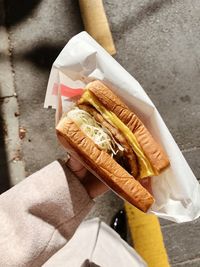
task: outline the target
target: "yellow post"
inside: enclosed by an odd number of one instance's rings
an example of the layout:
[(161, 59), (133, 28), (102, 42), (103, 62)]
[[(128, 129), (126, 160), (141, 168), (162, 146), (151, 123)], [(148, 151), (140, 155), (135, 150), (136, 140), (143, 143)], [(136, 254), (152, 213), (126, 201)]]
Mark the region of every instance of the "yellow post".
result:
[(79, 0), (79, 3), (82, 17), (85, 28), (86, 31), (102, 46), (112, 55), (113, 55), (117, 52), (116, 51), (112, 36), (108, 22), (105, 12), (102, 0)]
[(128, 203), (125, 203), (125, 207), (131, 234), (133, 241), (135, 250), (139, 253), (144, 260), (145, 260), (149, 267), (170, 267), (169, 263), (167, 253), (164, 245), (163, 238), (158, 218), (152, 214), (146, 214), (142, 212), (133, 206)]

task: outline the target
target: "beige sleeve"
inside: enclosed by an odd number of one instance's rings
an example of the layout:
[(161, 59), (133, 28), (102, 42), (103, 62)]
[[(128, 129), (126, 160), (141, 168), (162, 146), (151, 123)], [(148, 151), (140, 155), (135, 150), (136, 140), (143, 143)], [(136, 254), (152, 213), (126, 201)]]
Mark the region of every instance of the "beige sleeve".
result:
[(93, 202), (89, 197), (86, 191), (79, 181), (68, 169), (64, 169), (57, 160), (49, 165), (27, 178), (23, 181), (0, 196), (0, 266), (21, 266), (19, 267), (27, 266), (41, 266), (45, 261), (66, 244), (73, 234), (80, 223), (92, 207)]

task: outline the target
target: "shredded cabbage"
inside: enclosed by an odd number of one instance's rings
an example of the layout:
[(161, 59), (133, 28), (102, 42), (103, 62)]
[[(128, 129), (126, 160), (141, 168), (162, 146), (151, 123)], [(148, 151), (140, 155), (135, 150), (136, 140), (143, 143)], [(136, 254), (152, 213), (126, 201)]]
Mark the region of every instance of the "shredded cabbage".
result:
[(98, 123), (96, 121), (89, 113), (76, 107), (67, 113), (67, 117), (75, 122), (85, 134), (93, 140), (101, 149), (111, 153), (112, 155), (116, 155), (119, 151), (123, 151), (124, 150), (122, 146), (118, 143), (116, 141), (108, 129), (104, 128)]

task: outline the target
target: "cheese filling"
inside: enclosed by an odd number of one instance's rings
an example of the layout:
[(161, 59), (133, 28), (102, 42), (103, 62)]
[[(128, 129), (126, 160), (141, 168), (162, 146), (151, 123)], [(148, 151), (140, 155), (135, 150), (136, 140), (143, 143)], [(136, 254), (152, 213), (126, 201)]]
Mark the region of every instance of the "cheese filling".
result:
[(151, 176), (156, 175), (155, 171), (153, 169), (148, 159), (145, 155), (135, 136), (127, 126), (112, 112), (106, 109), (100, 102), (90, 91), (86, 90), (79, 101), (80, 104), (84, 103), (88, 103), (94, 107), (104, 118), (106, 120), (121, 131), (129, 142), (138, 159), (140, 170), (139, 178), (143, 178)]

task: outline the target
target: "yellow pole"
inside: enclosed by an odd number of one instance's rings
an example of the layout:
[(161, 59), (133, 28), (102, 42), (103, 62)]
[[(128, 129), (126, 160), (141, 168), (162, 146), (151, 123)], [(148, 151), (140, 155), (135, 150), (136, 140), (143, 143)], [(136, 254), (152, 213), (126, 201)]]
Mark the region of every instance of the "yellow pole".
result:
[(144, 260), (145, 260), (149, 267), (170, 267), (166, 250), (164, 245), (163, 238), (158, 218), (152, 214), (146, 214), (142, 212), (133, 206), (128, 203), (125, 203), (125, 207), (131, 234), (133, 241), (135, 250), (139, 253)]
[(105, 12), (102, 0), (79, 0), (79, 3), (82, 17), (85, 28), (86, 31), (102, 46), (112, 55), (113, 55), (117, 52), (116, 51), (112, 36), (108, 22)]

